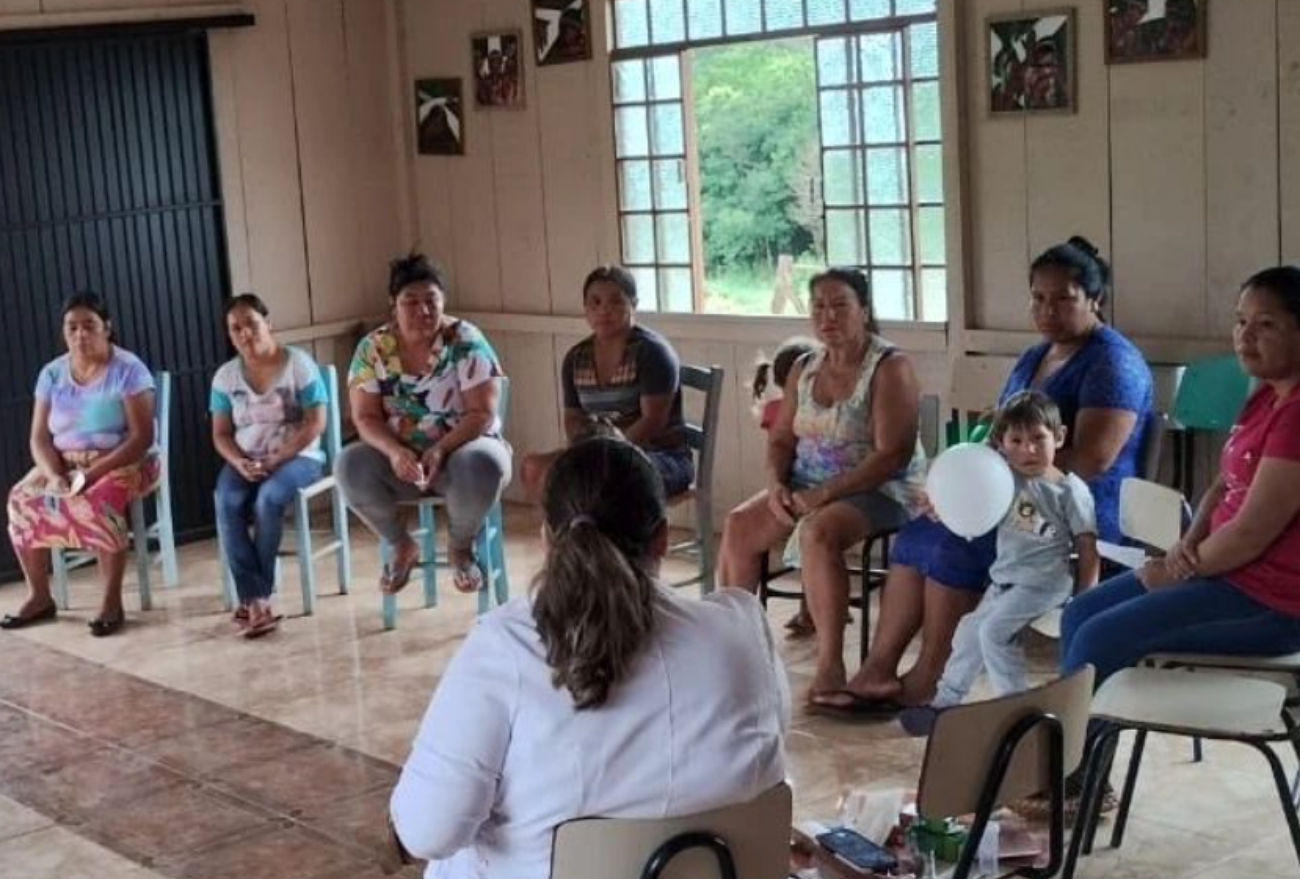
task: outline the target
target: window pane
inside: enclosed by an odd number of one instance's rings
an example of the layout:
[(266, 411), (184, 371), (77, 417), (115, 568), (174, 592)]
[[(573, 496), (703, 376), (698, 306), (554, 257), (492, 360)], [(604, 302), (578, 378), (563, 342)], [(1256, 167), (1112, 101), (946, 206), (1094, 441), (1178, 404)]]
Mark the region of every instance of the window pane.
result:
[(938, 82), (925, 82), (913, 85), (914, 137), (918, 140), (938, 140), (941, 134), (939, 87)]
[(917, 178), (918, 200), (923, 201), (938, 202), (943, 201), (942, 148), (938, 144), (916, 147)]
[(945, 211), (943, 207), (925, 207), (919, 209), (918, 216), (920, 262), (929, 265), (941, 265), (946, 263), (944, 219)]
[(659, 270), (660, 286), (664, 300), (665, 310), (676, 312), (693, 312), (693, 306), (691, 270), (684, 268), (668, 268)]
[(902, 79), (901, 42), (899, 34), (895, 33), (864, 34), (859, 40), (860, 64), (860, 79), (864, 82), (876, 82)]
[(921, 14), (934, 12), (936, 8), (936, 0), (895, 0), (896, 15), (904, 15)]
[(620, 176), (620, 209), (625, 210), (651, 210), (650, 162), (644, 160), (619, 162)]
[(808, 18), (808, 25), (819, 25), (839, 23), (844, 22), (846, 13), (845, 0), (807, 0)]
[(884, 265), (906, 265), (911, 263), (910, 231), (908, 221), (908, 213), (904, 210), (872, 210), (869, 214), (870, 261), (873, 266)]
[(668, 159), (654, 161), (654, 202), (657, 209), (685, 210), (687, 206), (685, 159)]
[(615, 116), (616, 138), (616, 157), (637, 156), (644, 156), (649, 154), (649, 136), (645, 110), (645, 106), (617, 107)]
[(649, 99), (656, 100), (681, 99), (681, 70), (679, 56), (674, 54), (650, 59), (647, 70)]
[(614, 96), (614, 103), (619, 104), (642, 101), (646, 100), (646, 89), (644, 75), (644, 63), (639, 60), (615, 62), (613, 66)]
[(727, 35), (733, 35), (755, 33), (762, 30), (761, 9), (761, 0), (725, 0), (726, 16), (725, 20)]
[(635, 280), (638, 296), (637, 308), (641, 311), (659, 311), (657, 294), (656, 271), (654, 267), (628, 267)]
[(691, 258), (690, 243), (690, 235), (688, 215), (683, 213), (660, 214), (657, 218), (657, 241), (658, 261), (669, 263), (689, 263)]
[(648, 6), (647, 0), (619, 0), (615, 3), (616, 45), (620, 47), (646, 46), (649, 42)]
[(802, 0), (765, 0), (766, 14), (766, 29), (770, 31), (803, 27)]
[(691, 39), (704, 39), (720, 36), (722, 32), (722, 0), (689, 0), (687, 15), (688, 34)]
[(827, 236), (826, 255), (828, 263), (832, 265), (860, 265), (866, 262), (863, 250), (862, 213), (858, 210), (826, 210), (826, 232)]
[(947, 320), (947, 295), (946, 282), (947, 274), (945, 269), (927, 269), (921, 271), (922, 294), (921, 298), (922, 320), (942, 322)]
[(850, 0), (850, 16), (852, 20), (859, 21), (886, 17), (890, 16), (890, 5), (889, 0)]
[(851, 150), (826, 151), (823, 160), (824, 201), (826, 205), (838, 206), (843, 205), (859, 205), (863, 203), (863, 191), (857, 151)]
[(682, 106), (677, 103), (655, 105), (651, 106), (653, 142), (653, 151), (655, 155), (674, 154), (681, 154), (685, 153), (682, 113)]
[(911, 292), (911, 272), (904, 270), (873, 270), (871, 274), (873, 307), (876, 319), (891, 320), (913, 320), (913, 308)]
[(851, 145), (853, 141), (849, 108), (849, 92), (844, 90), (827, 90), (821, 92), (820, 97), (821, 117), (820, 117), (822, 144), (827, 147)]
[(900, 88), (895, 86), (879, 86), (863, 89), (862, 97), (863, 143), (895, 143), (904, 141), (904, 132)]
[(910, 72), (913, 77), (938, 77), (938, 47), (937, 24), (932, 22), (923, 24), (914, 25), (909, 28)]
[(848, 59), (846, 48), (846, 38), (828, 38), (817, 40), (818, 82), (820, 86), (847, 84), (849, 80)]
[(909, 187), (907, 177), (908, 173), (905, 148), (889, 148), (866, 150), (867, 202), (872, 205), (897, 204), (907, 204)]
[(655, 262), (655, 242), (653, 216), (648, 214), (630, 214), (622, 216), (623, 248), (623, 261), (628, 264)]
[(652, 42), (656, 44), (685, 41), (686, 37), (686, 27), (684, 3), (691, 0), (651, 0), (650, 11)]

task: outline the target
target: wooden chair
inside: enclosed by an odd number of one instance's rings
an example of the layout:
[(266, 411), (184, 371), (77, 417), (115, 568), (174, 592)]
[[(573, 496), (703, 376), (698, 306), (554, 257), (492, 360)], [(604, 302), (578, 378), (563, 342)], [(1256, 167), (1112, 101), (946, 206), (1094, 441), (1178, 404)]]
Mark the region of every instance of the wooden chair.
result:
[[(279, 581), (279, 557), (297, 555), (304, 615), (314, 614), (317, 593), (314, 565), (318, 559), (336, 556), (339, 594), (347, 594), (351, 571), (349, 529), (346, 504), (332, 471), (342, 449), (340, 403), (337, 370), (333, 365), (320, 365), (320, 372), (327, 391), (326, 426), (321, 445), (325, 455), (324, 473), (321, 478), (296, 492), (293, 512), (295, 527), (295, 549), (278, 553), (275, 578)], [(319, 546), (315, 545), (310, 520), (309, 505), (314, 498), (327, 493), (331, 496), (332, 528), (329, 541)], [(223, 604), (229, 612), (238, 601), (233, 576), (228, 565), (223, 536), (220, 529), (221, 517), (218, 513), (218, 547), (223, 577)]]
[[(491, 607), (494, 599), (498, 606), (509, 600), (508, 574), (505, 561), (505, 535), (502, 503), (499, 498), (489, 511), (475, 539), (475, 551), (483, 576), (483, 586), (478, 593), (478, 614), (486, 613)], [(438, 496), (429, 496), (398, 504), (403, 507), (417, 510), (418, 528), (410, 534), (421, 546), (420, 559), (416, 566), (422, 571), (423, 598), (425, 608), (437, 606), (437, 568), (449, 566), (447, 555), (438, 551), (436, 545), (437, 510), (445, 505), (445, 499)], [(395, 629), (397, 613), (397, 594), (382, 595), (383, 627), (387, 630)], [(509, 402), (509, 380), (503, 377), (496, 380), (499, 384), (498, 411), (501, 424), (505, 423)], [(380, 546), (381, 561), (387, 565), (390, 549), (382, 540)]]
[(704, 393), (703, 413), (699, 423), (687, 422), (685, 426), (686, 441), (695, 454), (695, 479), (689, 489), (668, 499), (670, 507), (693, 501), (695, 508), (695, 535), (691, 539), (674, 544), (669, 549), (670, 554), (690, 554), (698, 559), (699, 571), (697, 576), (670, 585), (677, 586), (699, 584), (702, 596), (713, 592), (715, 587), (715, 540), (712, 510), (712, 494), (717, 430), (726, 370), (716, 365), (706, 368), (683, 364), (680, 368), (681, 387)]
[(1032, 690), (1000, 698), (951, 707), (938, 715), (926, 748), (917, 795), (917, 812), (922, 819), (941, 819), (964, 815), (975, 816), (950, 879), (965, 879), (972, 875), (980, 842), (992, 813), (999, 807), (1046, 791), (1050, 799), (1049, 864), (1041, 869), (1025, 868), (1009, 872), (1041, 879), (1055, 875), (1063, 866), (1065, 829), (1064, 798), (1065, 778), (1082, 762), (1094, 675), (1089, 665), (1068, 677)]
[[(131, 536), (133, 540), (141, 609), (146, 611), (152, 608), (150, 572), (156, 559), (160, 562), (165, 586), (176, 586), (179, 581), (170, 488), (170, 440), (171, 374), (166, 371), (155, 373), (155, 445), (160, 461), (159, 482), (150, 495), (134, 499), (129, 506)], [(70, 608), (69, 569), (93, 562), (93, 555), (85, 552), (54, 549), (51, 553), (53, 591), (59, 608), (66, 610)], [(151, 495), (154, 500), (156, 517), (152, 526), (147, 520), (146, 501)], [(159, 549), (156, 557), (150, 551), (150, 540), (157, 542)]]
[(551, 879), (732, 879), (786, 879), (790, 872), (791, 788), (783, 782), (748, 802), (685, 817), (661, 819), (616, 819), (588, 818), (565, 822), (554, 831)]

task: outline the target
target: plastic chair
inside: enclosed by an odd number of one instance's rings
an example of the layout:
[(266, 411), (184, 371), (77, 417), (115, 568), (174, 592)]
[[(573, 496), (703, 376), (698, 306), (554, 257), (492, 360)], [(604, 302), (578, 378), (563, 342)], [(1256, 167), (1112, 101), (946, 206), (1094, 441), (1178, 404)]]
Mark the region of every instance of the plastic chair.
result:
[(1170, 427), (1177, 432), (1178, 441), (1174, 448), (1174, 484), (1188, 497), (1194, 497), (1194, 441), (1196, 432), (1225, 432), (1230, 430), (1250, 393), (1251, 383), (1235, 356), (1227, 355), (1190, 362), (1181, 375), (1175, 396)]
[[(150, 572), (154, 559), (150, 551), (150, 540), (157, 542), (165, 586), (176, 586), (179, 581), (170, 486), (170, 438), (171, 374), (166, 371), (155, 373), (155, 445), (160, 461), (160, 477), (157, 485), (149, 495), (132, 500), (129, 508), (141, 609), (149, 611), (152, 607)], [(93, 555), (82, 551), (54, 549), (51, 553), (53, 575), (52, 586), (58, 606), (65, 611), (71, 606), (68, 579), (70, 569), (93, 561)], [(154, 497), (156, 521), (150, 526), (146, 513), (146, 498)]]
[(690, 488), (668, 499), (670, 507), (693, 500), (695, 505), (695, 537), (669, 547), (669, 554), (690, 554), (698, 557), (699, 571), (697, 576), (670, 585), (677, 587), (699, 583), (702, 596), (714, 591), (715, 546), (712, 512), (712, 490), (717, 428), (719, 418), (725, 373), (723, 368), (715, 365), (707, 369), (684, 364), (680, 368), (681, 386), (704, 393), (704, 412), (699, 424), (687, 422), (685, 426), (686, 441), (696, 454), (695, 480)]
[(662, 819), (619, 819), (587, 818), (564, 822), (554, 831), (551, 879), (609, 879), (614, 876), (648, 879), (737, 879), (785, 879), (790, 873), (789, 845), (792, 813), (791, 787), (782, 782), (750, 801), (694, 815)]
[[(483, 575), (483, 586), (478, 593), (478, 614), (486, 613), (491, 607), (494, 597), (498, 607), (509, 600), (508, 574), (505, 561), (505, 535), (502, 503), (499, 498), (489, 511), (475, 539), (475, 552)], [(437, 568), (450, 565), (446, 554), (438, 552), (436, 545), (436, 510), (445, 505), (445, 498), (430, 496), (407, 502), (400, 502), (399, 506), (417, 509), (418, 528), (410, 534), (421, 546), (420, 559), (415, 566), (422, 571), (423, 599), (424, 607), (431, 608), (437, 605)], [(387, 630), (395, 629), (397, 614), (397, 594), (384, 594), (382, 598), (383, 627)], [(509, 380), (503, 376), (499, 381), (498, 414), (503, 425), (507, 416), (509, 399)], [(385, 542), (380, 542), (381, 561), (387, 565), (391, 550)]]
[[(324, 475), (310, 485), (299, 489), (296, 494), (293, 511), (296, 543), (293, 551), (280, 551), (277, 557), (275, 577), (278, 584), (280, 568), (279, 558), (286, 555), (297, 555), (304, 616), (315, 612), (317, 593), (315, 566), (317, 560), (336, 554), (339, 594), (347, 594), (351, 571), (351, 557), (346, 504), (332, 471), (341, 451), (341, 410), (336, 367), (332, 365), (320, 365), (321, 378), (327, 390), (326, 425), (321, 445), (325, 455)], [(329, 541), (316, 548), (311, 528), (309, 505), (313, 499), (328, 492), (331, 496), (332, 530)], [(238, 601), (234, 578), (227, 561), (224, 536), (220, 526), (221, 518), (218, 513), (218, 548), (223, 577), (223, 603), (226, 610), (232, 610)]]
[(991, 815), (999, 807), (1045, 791), (1050, 799), (1049, 862), (1046, 867), (1009, 869), (1007, 873), (1045, 879), (1056, 874), (1064, 862), (1064, 780), (1082, 762), (1094, 675), (1092, 666), (1086, 666), (1068, 677), (1032, 690), (1000, 698), (952, 707), (940, 713), (927, 743), (917, 794), (917, 813), (923, 819), (942, 819), (965, 815), (975, 816), (950, 879), (965, 879), (974, 874), (976, 853)]

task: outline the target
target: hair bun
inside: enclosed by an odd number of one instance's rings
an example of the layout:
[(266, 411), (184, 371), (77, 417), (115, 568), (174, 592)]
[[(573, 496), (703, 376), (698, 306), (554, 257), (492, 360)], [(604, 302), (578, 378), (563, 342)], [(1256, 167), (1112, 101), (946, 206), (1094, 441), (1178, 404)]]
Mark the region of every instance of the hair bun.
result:
[(1081, 236), (1075, 235), (1068, 239), (1068, 244), (1077, 248), (1085, 253), (1089, 256), (1095, 258), (1098, 256), (1099, 252), (1098, 248), (1092, 244), (1089, 240)]

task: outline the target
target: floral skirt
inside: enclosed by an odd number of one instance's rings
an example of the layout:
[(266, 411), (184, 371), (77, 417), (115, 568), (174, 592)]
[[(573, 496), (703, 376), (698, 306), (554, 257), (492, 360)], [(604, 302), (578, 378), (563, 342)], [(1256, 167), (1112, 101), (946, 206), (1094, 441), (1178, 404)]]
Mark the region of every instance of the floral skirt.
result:
[[(36, 467), (11, 489), (7, 507), (9, 536), (15, 551), (43, 548), (75, 549), (98, 553), (118, 553), (129, 547), (129, 505), (135, 499), (146, 495), (156, 487), (160, 477), (160, 461), (151, 454), (141, 462), (111, 471), (77, 495), (60, 495), (47, 492), (47, 477)], [(62, 457), (69, 467), (86, 468), (103, 452), (65, 452)]]

